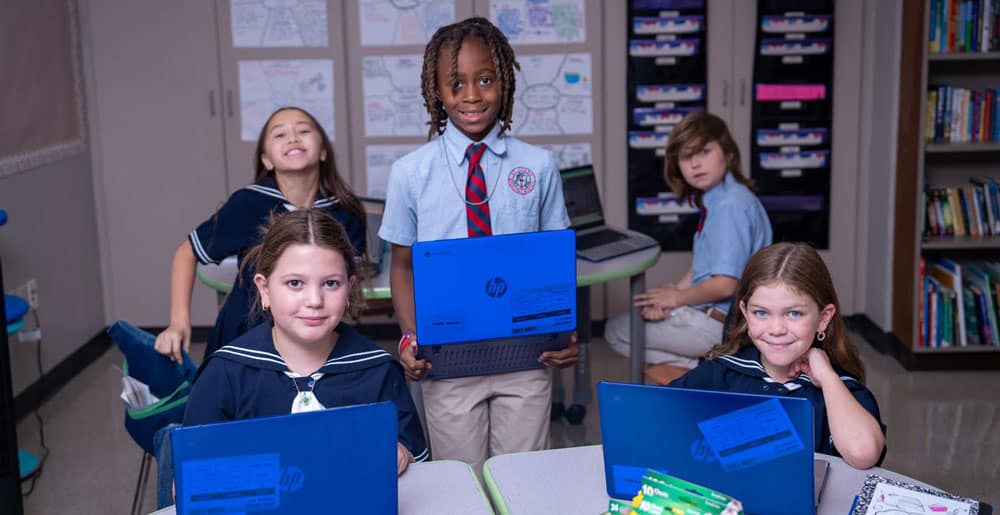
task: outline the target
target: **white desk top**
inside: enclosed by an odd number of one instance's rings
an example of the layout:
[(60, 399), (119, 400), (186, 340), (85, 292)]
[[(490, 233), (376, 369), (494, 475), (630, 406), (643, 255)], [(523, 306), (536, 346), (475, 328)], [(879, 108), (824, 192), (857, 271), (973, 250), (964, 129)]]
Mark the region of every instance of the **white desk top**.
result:
[[(473, 515), (492, 515), (493, 511), (488, 500), (471, 468), (466, 463), (450, 460), (443, 460), (411, 464), (399, 479), (398, 486), (398, 503), (400, 515), (436, 515), (444, 513), (459, 513)], [(153, 515), (172, 515), (176, 513), (173, 505), (155, 512)], [(364, 512), (363, 505), (359, 511)]]
[[(491, 458), (484, 465), (484, 481), (499, 514), (603, 513), (608, 507), (602, 449), (600, 445), (502, 455)], [(855, 470), (839, 458), (816, 453), (816, 458), (828, 461), (831, 465), (821, 495), (817, 515), (843, 515), (849, 512), (855, 495), (859, 493), (868, 473), (874, 473), (887, 477), (918, 484), (922, 483), (884, 469)]]

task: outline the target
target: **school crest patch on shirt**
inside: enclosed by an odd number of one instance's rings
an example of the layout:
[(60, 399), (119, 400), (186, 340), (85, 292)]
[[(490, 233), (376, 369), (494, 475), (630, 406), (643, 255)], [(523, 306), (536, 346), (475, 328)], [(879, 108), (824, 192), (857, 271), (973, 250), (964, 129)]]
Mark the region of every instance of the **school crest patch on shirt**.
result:
[(535, 188), (536, 180), (534, 173), (530, 169), (523, 167), (518, 167), (511, 170), (508, 176), (508, 183), (512, 191), (521, 195), (529, 193)]

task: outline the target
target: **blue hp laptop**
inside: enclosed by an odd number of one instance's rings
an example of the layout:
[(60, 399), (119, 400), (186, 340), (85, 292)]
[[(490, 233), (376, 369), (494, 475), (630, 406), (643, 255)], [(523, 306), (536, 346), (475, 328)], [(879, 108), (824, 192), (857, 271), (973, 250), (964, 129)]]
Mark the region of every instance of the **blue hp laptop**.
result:
[(412, 246), (412, 258), (418, 358), (431, 361), (432, 367), (427, 377), (445, 378), (499, 373), (543, 367), (537, 360), (541, 352), (565, 348), (576, 325), (576, 272), (575, 235), (571, 229), (472, 238), (419, 242)]
[(816, 499), (814, 481), (814, 430), (812, 404), (806, 399), (742, 394), (629, 384), (601, 382), (597, 386), (607, 489), (611, 498), (631, 499), (641, 489), (641, 477), (649, 467), (710, 488), (741, 501), (747, 514), (814, 514)]
[(320, 411), (180, 428), (171, 433), (175, 478), (177, 514), (262, 512), (285, 513), (335, 512), (351, 505), (369, 513), (395, 513), (398, 508), (397, 467), (397, 409), (392, 402), (327, 409)]

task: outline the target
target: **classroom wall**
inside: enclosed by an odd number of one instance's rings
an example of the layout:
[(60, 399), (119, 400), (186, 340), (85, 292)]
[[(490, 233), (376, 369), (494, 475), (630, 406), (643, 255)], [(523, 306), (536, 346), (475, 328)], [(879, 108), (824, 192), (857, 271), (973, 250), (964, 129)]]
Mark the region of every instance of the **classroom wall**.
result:
[[(0, 230), (0, 253), (3, 257), (5, 287), (11, 289), (31, 278), (36, 278), (39, 290), (39, 316), (43, 328), (42, 359), (43, 370), (47, 372), (97, 334), (105, 327), (91, 168), (89, 155), (83, 154), (0, 179), (0, 207), (9, 213), (9, 221)], [(35, 356), (36, 346), (32, 343), (19, 343), (14, 336), (10, 343), (11, 365), (14, 395), (18, 394), (38, 378)], [(5, 125), (4, 118), (0, 116), (0, 134), (16, 129)], [(25, 45), (24, 51), (31, 51), (31, 45)]]
[(899, 36), (902, 0), (885, 0), (877, 2), (867, 2), (865, 6), (866, 21), (865, 66), (862, 136), (862, 161), (863, 177), (859, 191), (860, 204), (859, 217), (859, 267), (855, 285), (860, 294), (858, 312), (864, 313), (883, 330), (891, 329), (892, 254), (894, 216), (895, 163), (897, 130), (899, 57), (900, 53)]

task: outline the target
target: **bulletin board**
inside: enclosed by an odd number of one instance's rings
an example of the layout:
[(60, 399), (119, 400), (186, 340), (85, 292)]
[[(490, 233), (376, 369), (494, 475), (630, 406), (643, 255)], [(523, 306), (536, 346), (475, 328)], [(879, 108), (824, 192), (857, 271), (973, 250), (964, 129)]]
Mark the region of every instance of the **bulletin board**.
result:
[(658, 240), (665, 251), (679, 251), (691, 249), (699, 215), (698, 209), (688, 203), (679, 203), (665, 182), (663, 170), (666, 141), (673, 128), (687, 113), (705, 109), (707, 96), (706, 41), (707, 14), (704, 0), (630, 0), (628, 15), (628, 65), (627, 80), (628, 102), (628, 223), (630, 228), (647, 234)]
[(820, 249), (829, 249), (831, 162), (834, 8), (834, 0), (758, 0), (750, 151), (751, 175), (758, 187), (758, 194), (771, 220), (775, 241), (806, 241)]
[(39, 0), (32, 2), (3, 2), (0, 6), (0, 70), (4, 70), (0, 92), (0, 111), (4, 117), (4, 126), (11, 128), (0, 141), (0, 177), (16, 173), (83, 153), (85, 149), (85, 131), (78, 31), (75, 0)]

